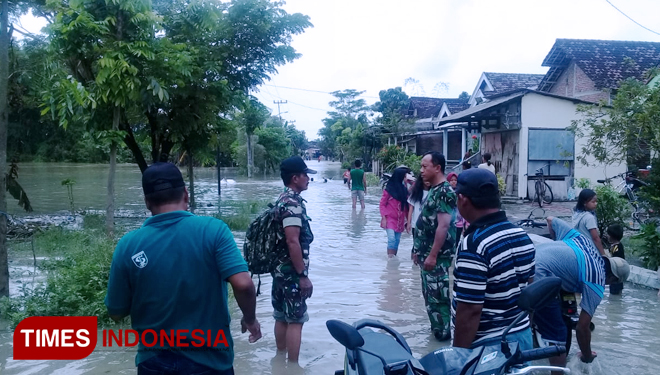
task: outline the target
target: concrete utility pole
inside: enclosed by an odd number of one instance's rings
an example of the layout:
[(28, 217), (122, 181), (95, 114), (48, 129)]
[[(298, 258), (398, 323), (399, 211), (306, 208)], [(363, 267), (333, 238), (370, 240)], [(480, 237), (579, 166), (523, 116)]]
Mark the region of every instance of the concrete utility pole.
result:
[(278, 108), (278, 116), (280, 120), (281, 121), (282, 121), (280, 108), (280, 104), (286, 104), (287, 102), (287, 100), (279, 100), (277, 101), (273, 101), (274, 104), (277, 104)]

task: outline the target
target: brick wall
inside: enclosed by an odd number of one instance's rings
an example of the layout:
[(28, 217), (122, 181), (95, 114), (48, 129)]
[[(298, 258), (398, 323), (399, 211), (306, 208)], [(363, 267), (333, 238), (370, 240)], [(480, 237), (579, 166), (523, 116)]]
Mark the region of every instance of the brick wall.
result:
[(569, 64), (550, 91), (550, 93), (563, 96), (572, 97), (591, 102), (598, 102), (602, 100), (608, 101), (609, 97), (609, 93), (597, 88), (594, 83), (582, 70), (574, 61)]

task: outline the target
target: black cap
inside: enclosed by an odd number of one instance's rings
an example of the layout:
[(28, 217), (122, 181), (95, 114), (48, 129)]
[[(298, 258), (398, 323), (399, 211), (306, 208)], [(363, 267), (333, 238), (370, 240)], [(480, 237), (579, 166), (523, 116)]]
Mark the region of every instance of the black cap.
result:
[(280, 167), (281, 173), (285, 174), (286, 173), (291, 173), (295, 174), (302, 173), (314, 174), (318, 173), (315, 170), (309, 169), (303, 159), (299, 156), (292, 156), (282, 161)]
[(461, 194), (468, 197), (496, 197), (499, 193), (498, 183), (496, 175), (487, 169), (473, 168), (464, 171), (458, 175), (457, 184), (455, 191), (457, 194)]
[(157, 162), (148, 167), (142, 174), (142, 183), (143, 191), (145, 195), (160, 191), (177, 188), (184, 187), (185, 185), (182, 175), (178, 167), (171, 163)]

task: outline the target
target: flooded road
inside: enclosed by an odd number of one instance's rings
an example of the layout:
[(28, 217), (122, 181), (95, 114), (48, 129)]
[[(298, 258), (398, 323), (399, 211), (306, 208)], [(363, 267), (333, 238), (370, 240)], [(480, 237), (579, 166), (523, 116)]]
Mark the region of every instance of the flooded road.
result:
[[(238, 308), (232, 302), (232, 327), (235, 343), (235, 369), (237, 374), (332, 374), (343, 367), (344, 349), (330, 335), (325, 326), (326, 319), (339, 319), (349, 323), (362, 318), (378, 319), (390, 325), (402, 334), (418, 357), (447, 344), (436, 341), (431, 334), (421, 293), (419, 270), (409, 259), (412, 238), (406, 234), (402, 236), (398, 260), (388, 260), (386, 253), (386, 235), (379, 225), (378, 203), (381, 189), (370, 189), (366, 197), (367, 208), (363, 211), (351, 209), (350, 193), (341, 180), (339, 163), (310, 162), (310, 167), (319, 170), (308, 190), (304, 193), (315, 238), (310, 250), (310, 278), (314, 285), (314, 295), (308, 301), (310, 321), (304, 325), (299, 368), (288, 366), (276, 354), (270, 293), (271, 277), (262, 277), (262, 294), (258, 297), (257, 314), (265, 336), (255, 344), (249, 344), (247, 334), (240, 335)], [(622, 296), (606, 296), (596, 313), (592, 347), (599, 354), (590, 374), (657, 374), (660, 368), (660, 302), (654, 291), (627, 284)], [(122, 351), (100, 348), (83, 361), (12, 361), (11, 356), (11, 332), (1, 331), (0, 336), (0, 374), (15, 375), (42, 374), (135, 374), (134, 351)], [(196, 171), (198, 198), (202, 211), (211, 212), (236, 203), (254, 199), (273, 201), (282, 188), (281, 180), (273, 180), (248, 182), (239, 180), (223, 186), (222, 199), (218, 200), (216, 180), (211, 170)], [(146, 212), (141, 205), (139, 170), (135, 167), (124, 166), (120, 169), (118, 207), (130, 211)], [(98, 187), (88, 192), (81, 179), (73, 188), (87, 191), (80, 197), (80, 204), (89, 208), (102, 209), (105, 179), (98, 182)], [(57, 180), (52, 189), (63, 190), (62, 202), (55, 198), (41, 213), (67, 209), (66, 192)], [(21, 170), (20, 181), (30, 193), (29, 182), (39, 179), (26, 167)], [(81, 173), (87, 181), (106, 177), (100, 170), (96, 172)], [(40, 201), (35, 192), (32, 199), (36, 210)], [(241, 245), (243, 235), (237, 232), (237, 242)], [(334, 178), (324, 184), (323, 177)], [(46, 187), (32, 190), (48, 192)], [(574, 343), (572, 351), (573, 356), (578, 346)]]

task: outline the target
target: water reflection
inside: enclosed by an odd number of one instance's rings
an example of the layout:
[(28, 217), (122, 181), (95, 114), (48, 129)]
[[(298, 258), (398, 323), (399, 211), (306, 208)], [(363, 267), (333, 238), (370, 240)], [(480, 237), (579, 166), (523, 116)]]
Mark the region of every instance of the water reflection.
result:
[[(310, 255), (310, 277), (314, 285), (314, 296), (308, 301), (310, 321), (304, 325), (300, 367), (290, 366), (277, 354), (273, 330), (274, 323), (270, 298), (271, 281), (269, 276), (262, 277), (262, 293), (257, 299), (257, 315), (262, 325), (263, 338), (255, 344), (248, 344), (248, 336), (240, 334), (238, 310), (234, 301), (230, 303), (233, 319), (231, 328), (235, 341), (235, 366), (237, 374), (330, 374), (343, 367), (344, 349), (328, 333), (324, 323), (329, 319), (339, 319), (350, 323), (363, 318), (377, 319), (389, 324), (403, 335), (418, 358), (446, 344), (437, 342), (431, 334), (422, 296), (419, 269), (410, 262), (411, 236), (403, 234), (397, 260), (388, 261), (386, 253), (386, 234), (379, 226), (378, 204), (380, 196), (379, 189), (371, 189), (366, 197), (366, 209), (353, 211), (349, 191), (339, 178), (341, 171), (339, 163), (313, 162), (310, 167), (319, 170), (319, 176), (335, 177), (326, 183), (319, 181), (312, 182), (308, 191), (304, 192), (315, 238)], [(658, 320), (660, 305), (656, 292), (627, 284), (621, 296), (606, 296), (594, 317), (593, 350), (598, 352), (598, 368), (592, 368), (592, 374), (655, 374), (660, 366), (660, 327)], [(67, 209), (66, 191), (59, 184), (62, 176), (78, 178), (74, 193), (80, 195), (79, 204), (100, 209), (104, 207), (106, 166), (75, 166), (59, 165), (55, 167), (32, 166), (22, 165), (20, 180), (24, 187), (36, 195), (30, 197), (41, 212), (52, 212)], [(95, 374), (116, 373), (135, 374), (134, 352), (118, 352), (96, 351), (85, 361), (68, 362), (52, 361), (12, 361), (11, 356), (11, 332), (0, 332), (0, 373), (12, 375), (41, 374)], [(236, 184), (223, 185), (222, 196), (217, 195), (217, 181), (213, 170), (196, 170), (199, 213), (229, 212), (243, 202), (257, 200), (273, 202), (283, 187), (280, 179), (247, 181), (236, 178)], [(124, 211), (145, 214), (141, 195), (139, 173), (133, 166), (121, 166), (118, 173), (118, 204)], [(29, 267), (32, 261), (30, 256), (21, 266)], [(243, 233), (237, 233), (237, 242), (242, 243)], [(576, 351), (577, 345), (574, 341), (571, 357)]]

